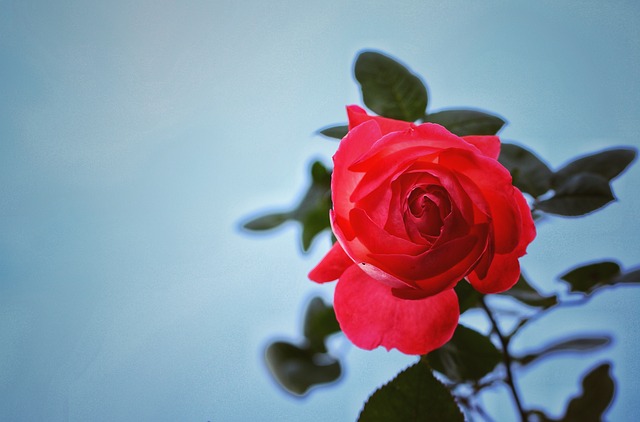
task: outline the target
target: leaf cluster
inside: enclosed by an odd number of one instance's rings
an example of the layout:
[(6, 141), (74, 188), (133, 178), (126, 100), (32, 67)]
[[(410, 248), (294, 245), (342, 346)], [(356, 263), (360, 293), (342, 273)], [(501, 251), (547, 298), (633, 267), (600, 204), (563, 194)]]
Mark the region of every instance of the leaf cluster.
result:
[(266, 365), (275, 381), (287, 391), (296, 395), (305, 395), (309, 389), (315, 386), (334, 382), (340, 378), (342, 372), (341, 365), (338, 359), (327, 352), (326, 341), (329, 336), (340, 331), (332, 306), (328, 305), (319, 297), (314, 297), (307, 306), (304, 319), (303, 332), (304, 339), (296, 344), (284, 341), (277, 341), (269, 344), (266, 349), (265, 356)]
[(295, 208), (289, 211), (271, 213), (252, 218), (243, 224), (243, 228), (252, 231), (264, 231), (274, 229), (288, 221), (295, 221), (301, 225), (301, 241), (303, 250), (307, 251), (316, 237), (322, 232), (330, 229), (329, 212), (331, 205), (331, 171), (318, 161), (314, 161), (310, 168), (311, 182), (303, 198)]
[(574, 217), (584, 215), (604, 207), (615, 199), (610, 183), (632, 163), (637, 155), (634, 148), (614, 148), (579, 157), (569, 162), (556, 171), (552, 171), (547, 164), (534, 153), (521, 146), (515, 144), (503, 143), (498, 161), (511, 172), (514, 185), (535, 199), (534, 209), (551, 214)]

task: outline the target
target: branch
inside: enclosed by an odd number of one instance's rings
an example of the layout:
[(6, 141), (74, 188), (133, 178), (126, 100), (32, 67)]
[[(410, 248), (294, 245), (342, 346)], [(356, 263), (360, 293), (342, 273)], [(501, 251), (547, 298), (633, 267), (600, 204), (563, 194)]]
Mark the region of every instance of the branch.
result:
[(484, 296), (480, 296), (480, 302), (490, 321), (492, 326), (492, 330), (498, 337), (502, 347), (503, 358), (506, 369), (506, 382), (509, 387), (522, 422), (527, 422), (527, 415), (523, 408), (513, 375), (512, 368), (512, 359), (509, 353), (508, 347), (509, 345), (509, 338), (502, 333), (490, 309), (486, 304)]

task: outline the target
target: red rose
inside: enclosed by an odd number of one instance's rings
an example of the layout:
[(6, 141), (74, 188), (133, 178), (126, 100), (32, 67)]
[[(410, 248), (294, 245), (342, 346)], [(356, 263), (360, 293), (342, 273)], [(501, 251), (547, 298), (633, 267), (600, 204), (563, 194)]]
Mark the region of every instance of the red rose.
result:
[(500, 148), (499, 138), (494, 136), (456, 136), (437, 124), (416, 124), (368, 115), (358, 106), (348, 106), (349, 132), (341, 142), (333, 160), (331, 225), (338, 241), (309, 275), (312, 280), (321, 283), (338, 279), (334, 301), (336, 316), (344, 333), (355, 345), (368, 350), (381, 346), (397, 349), (406, 354), (424, 354), (445, 344), (452, 336), (459, 320), (459, 308), (453, 287), (464, 278), (481, 293), (497, 293), (508, 289), (517, 282), (520, 272), (519, 259), (535, 236), (535, 229), (528, 204), (520, 191), (513, 186), (510, 174), (497, 160)]

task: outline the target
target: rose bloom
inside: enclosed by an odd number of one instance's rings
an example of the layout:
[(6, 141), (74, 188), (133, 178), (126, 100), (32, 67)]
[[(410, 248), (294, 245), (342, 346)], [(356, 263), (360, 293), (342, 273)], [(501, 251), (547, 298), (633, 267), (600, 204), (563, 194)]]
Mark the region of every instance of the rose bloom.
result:
[(458, 322), (460, 311), (454, 287), (465, 278), (480, 293), (497, 293), (507, 290), (517, 282), (520, 274), (518, 258), (526, 254), (526, 247), (535, 238), (535, 228), (529, 207), (521, 192), (512, 185), (511, 174), (497, 161), (501, 142), (497, 136), (456, 136), (437, 124), (417, 124), (369, 115), (360, 107), (348, 106), (349, 132), (342, 140), (333, 158), (334, 166), (331, 185), (333, 208), (330, 212), (331, 223), (337, 242), (309, 275), (311, 280), (321, 283), (338, 279), (334, 300), (335, 313), (342, 330), (356, 346), (369, 350), (381, 346), (408, 354), (425, 354), (445, 344), (452, 336)]

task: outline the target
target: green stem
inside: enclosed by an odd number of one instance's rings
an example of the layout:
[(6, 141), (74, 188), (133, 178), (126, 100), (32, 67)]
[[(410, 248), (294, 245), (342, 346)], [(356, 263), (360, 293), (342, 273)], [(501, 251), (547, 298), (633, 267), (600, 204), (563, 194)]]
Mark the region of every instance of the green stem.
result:
[(506, 378), (505, 380), (510, 390), (522, 422), (527, 422), (527, 415), (523, 408), (513, 375), (512, 368), (512, 359), (508, 349), (509, 343), (509, 338), (502, 333), (490, 309), (487, 305), (483, 296), (480, 297), (480, 302), (491, 323), (493, 331), (498, 337), (502, 347), (502, 352), (506, 370)]

